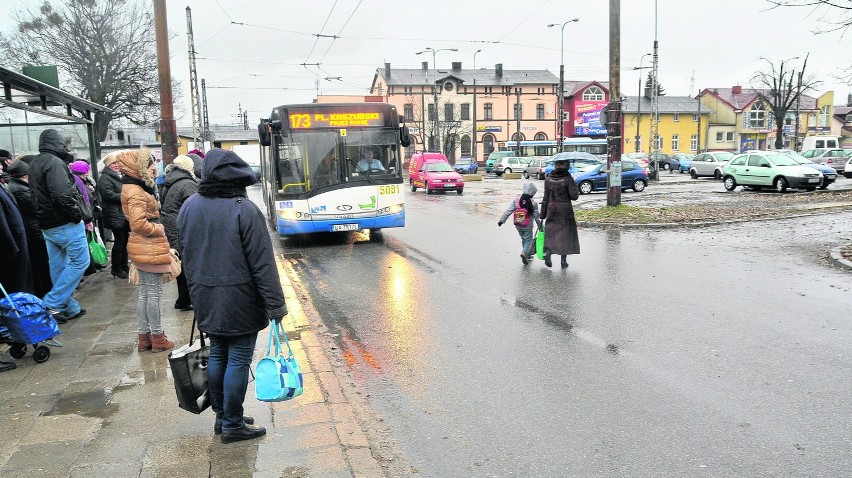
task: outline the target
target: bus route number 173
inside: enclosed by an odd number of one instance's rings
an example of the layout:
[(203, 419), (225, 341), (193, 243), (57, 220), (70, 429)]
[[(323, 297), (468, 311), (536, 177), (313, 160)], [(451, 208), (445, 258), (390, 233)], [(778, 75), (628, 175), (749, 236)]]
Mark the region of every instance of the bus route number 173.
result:
[(379, 193), (380, 195), (384, 195), (399, 194), (401, 189), (399, 185), (387, 185), (383, 186), (379, 186)]

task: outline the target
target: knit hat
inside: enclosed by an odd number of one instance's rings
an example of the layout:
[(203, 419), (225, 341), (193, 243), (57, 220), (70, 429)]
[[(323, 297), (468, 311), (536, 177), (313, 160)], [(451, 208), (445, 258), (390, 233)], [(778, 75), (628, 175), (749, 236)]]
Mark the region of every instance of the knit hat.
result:
[(19, 178), (25, 176), (27, 176), (29, 172), (29, 168), (28, 164), (19, 160), (14, 162), (8, 166), (7, 173), (13, 178)]
[(110, 166), (110, 165), (116, 161), (117, 157), (118, 156), (114, 153), (110, 153), (110, 154), (106, 156), (103, 160), (103, 165), (106, 167)]
[(192, 174), (194, 170), (194, 165), (193, 160), (189, 157), (185, 155), (179, 155), (174, 159), (172, 163), (173, 167), (181, 169), (188, 172)]
[(88, 163), (84, 161), (81, 160), (73, 162), (70, 166), (70, 171), (76, 175), (84, 175), (90, 173), (90, 167)]
[(11, 159), (12, 157), (9, 151), (8, 151), (4, 149), (0, 149), (0, 158)]

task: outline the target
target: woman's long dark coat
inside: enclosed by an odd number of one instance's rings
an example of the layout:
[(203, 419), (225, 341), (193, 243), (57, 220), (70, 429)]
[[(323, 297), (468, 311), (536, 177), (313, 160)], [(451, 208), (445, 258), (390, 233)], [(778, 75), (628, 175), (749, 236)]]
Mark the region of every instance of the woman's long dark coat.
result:
[(580, 254), (580, 249), (577, 226), (572, 204), (572, 200), (579, 199), (579, 190), (572, 176), (566, 172), (555, 170), (545, 179), (544, 197), (541, 203), (541, 212), (540, 217), (545, 220), (545, 238), (544, 245), (545, 253), (561, 255)]

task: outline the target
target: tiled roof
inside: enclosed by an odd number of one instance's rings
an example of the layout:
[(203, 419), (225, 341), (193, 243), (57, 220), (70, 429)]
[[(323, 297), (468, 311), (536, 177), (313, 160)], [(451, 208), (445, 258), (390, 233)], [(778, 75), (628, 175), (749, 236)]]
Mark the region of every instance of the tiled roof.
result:
[(834, 109), (834, 115), (837, 116), (844, 116), (844, 117), (851, 112), (852, 112), (852, 107), (848, 106), (835, 106)]
[[(211, 125), (210, 130), (213, 136), (213, 141), (258, 141), (258, 132), (256, 128), (243, 129), (242, 127), (234, 126), (225, 126)], [(182, 137), (189, 138), (193, 137), (193, 131), (191, 127), (179, 127), (177, 130), (178, 135)]]
[(599, 84), (604, 87), (606, 95), (609, 93), (609, 81), (599, 81), (591, 80), (589, 81), (565, 81), (564, 86), (565, 96), (567, 97), (572, 96), (577, 94), (589, 86), (595, 83)]
[[(748, 107), (755, 99), (758, 95), (758, 91), (768, 92), (765, 90), (743, 87), (740, 93), (734, 95), (733, 88), (707, 88), (701, 93), (708, 92), (714, 94), (732, 106), (735, 110), (742, 110)], [(817, 110), (817, 99), (802, 93), (799, 108), (802, 110)]]
[[(698, 112), (698, 103), (695, 98), (688, 96), (659, 96), (658, 104), (659, 106), (658, 110), (660, 114), (680, 113), (691, 114)], [(627, 97), (623, 104), (622, 109), (625, 112), (637, 112), (637, 97)], [(643, 112), (650, 112), (652, 108), (652, 104), (651, 99), (641, 95), (641, 110)], [(702, 103), (701, 108), (701, 114), (708, 114), (713, 111)]]
[(378, 68), (376, 74), (384, 78), (386, 84), (390, 86), (433, 86), (437, 80), (452, 76), (457, 78), (467, 85), (472, 85), (474, 80), (474, 72), (477, 85), (492, 86), (507, 86), (525, 84), (558, 84), (559, 78), (548, 70), (517, 70), (503, 69), (502, 76), (498, 77), (495, 69), (463, 69), (459, 70), (445, 69), (391, 69), (391, 74), (389, 78), (384, 77), (384, 68)]

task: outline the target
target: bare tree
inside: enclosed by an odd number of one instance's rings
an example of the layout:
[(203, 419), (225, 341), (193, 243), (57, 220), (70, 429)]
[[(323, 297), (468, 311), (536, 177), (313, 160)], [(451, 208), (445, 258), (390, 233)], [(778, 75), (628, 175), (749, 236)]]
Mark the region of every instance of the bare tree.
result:
[(765, 58), (761, 58), (768, 63), (768, 70), (757, 72), (752, 79), (753, 83), (756, 87), (755, 92), (771, 111), (775, 119), (776, 132), (775, 149), (784, 149), (784, 121), (788, 112), (796, 107), (802, 93), (816, 89), (820, 82), (811, 77), (804, 78), (808, 58), (804, 60), (801, 71), (789, 70), (786, 66), (789, 60), (783, 60), (777, 65)]
[(818, 33), (823, 33), (841, 31), (845, 31), (852, 23), (852, 0), (765, 0), (772, 5), (770, 9), (785, 7), (802, 7), (809, 8), (816, 19), (829, 28), (822, 28), (817, 30)]
[(110, 122), (117, 119), (125, 119), (136, 125), (153, 124), (159, 115), (159, 93), (153, 19), (141, 0), (60, 0), (54, 3), (46, 0), (36, 9), (27, 9), (13, 15), (16, 25), (16, 32), (0, 37), (0, 58), (8, 65), (19, 67), (26, 65), (56, 65), (66, 89), (84, 98), (113, 110), (96, 114), (94, 120), (96, 138), (99, 142), (105, 140)]

